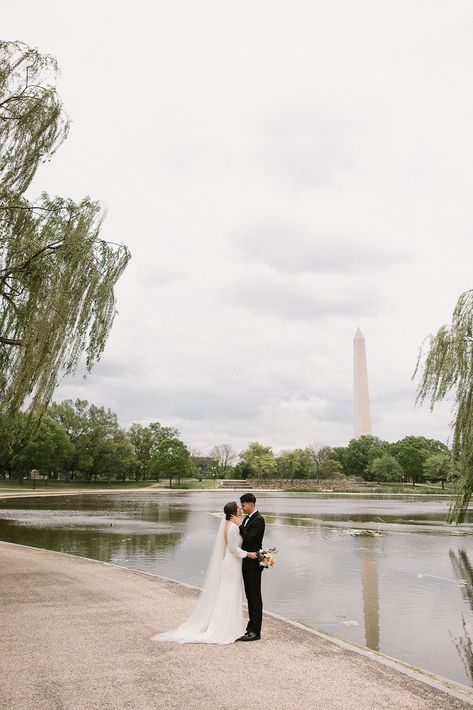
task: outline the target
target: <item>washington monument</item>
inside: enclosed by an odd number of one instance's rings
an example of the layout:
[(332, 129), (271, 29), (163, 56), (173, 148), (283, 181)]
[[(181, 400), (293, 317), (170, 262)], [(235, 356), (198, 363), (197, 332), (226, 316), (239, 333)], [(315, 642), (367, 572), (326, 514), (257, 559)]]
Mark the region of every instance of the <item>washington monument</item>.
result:
[(368, 382), (365, 340), (361, 331), (358, 327), (353, 342), (354, 364), (354, 418), (355, 438), (365, 435), (371, 435), (371, 421)]

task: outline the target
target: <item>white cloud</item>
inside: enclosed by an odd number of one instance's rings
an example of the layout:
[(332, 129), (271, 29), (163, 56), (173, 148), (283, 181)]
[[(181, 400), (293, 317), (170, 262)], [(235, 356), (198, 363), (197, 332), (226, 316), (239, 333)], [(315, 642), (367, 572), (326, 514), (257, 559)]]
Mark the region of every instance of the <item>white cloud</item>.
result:
[(102, 236), (129, 244), (134, 257), (117, 289), (119, 313), (102, 361), (85, 382), (79, 376), (58, 387), (57, 398), (78, 395), (116, 409), (122, 422), (160, 420), (177, 425), (190, 444), (204, 450), (227, 439), (240, 448), (256, 438), (281, 449), (315, 441), (344, 444), (351, 435), (351, 353), (353, 335), (359, 324), (366, 335), (375, 434), (392, 439), (411, 433), (448, 437), (448, 407), (431, 415), (427, 409), (414, 409), (415, 385), (411, 380), (421, 340), (449, 318), (459, 292), (471, 287), (472, 240), (471, 191), (473, 97), (465, 90), (473, 78), (473, 47), (469, 37), (473, 8), (467, 0), (382, 3), (371, 0), (289, 4), (280, 0), (229, 5), (218, 1), (167, 3), (95, 3), (85, 0), (72, 22), (57, 0), (37, 5), (20, 0), (2, 13), (3, 37), (19, 38), (56, 56), (62, 69), (61, 92), (73, 123), (70, 137), (51, 162), (39, 171), (32, 191), (100, 198), (109, 209)]
[(332, 224), (331, 230), (313, 234), (305, 232), (303, 228), (282, 222), (275, 222), (265, 225), (253, 225), (252, 229), (242, 234), (236, 241), (236, 250), (246, 262), (266, 264), (283, 273), (342, 274), (368, 275), (391, 269), (409, 260), (407, 249), (400, 248), (390, 242), (386, 243), (369, 235), (353, 233), (343, 234), (334, 233)]

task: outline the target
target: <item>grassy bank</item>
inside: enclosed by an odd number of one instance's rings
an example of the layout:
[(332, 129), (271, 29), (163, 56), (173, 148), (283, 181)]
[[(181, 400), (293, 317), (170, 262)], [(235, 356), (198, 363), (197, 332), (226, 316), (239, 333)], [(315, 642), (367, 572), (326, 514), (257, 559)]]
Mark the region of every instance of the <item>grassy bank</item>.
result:
[(115, 489), (142, 488), (154, 485), (157, 481), (128, 481), (124, 482), (118, 481), (111, 481), (110, 484), (106, 481), (96, 481), (88, 483), (84, 481), (65, 481), (49, 480), (46, 486), (46, 482), (42, 480), (35, 480), (33, 489), (33, 481), (27, 479), (22, 483), (14, 481), (2, 480), (0, 483), (0, 492), (28, 492), (34, 490), (42, 491), (45, 490), (57, 491), (78, 490), (84, 490), (88, 491), (96, 489), (107, 489), (105, 488)]
[(327, 493), (329, 492), (334, 494), (341, 493), (345, 494), (350, 493), (362, 494), (365, 493), (388, 494), (443, 495), (447, 495), (451, 496), (455, 495), (454, 490), (445, 488), (443, 491), (440, 487), (435, 487), (404, 485), (406, 486), (381, 486), (365, 487), (337, 488), (332, 490), (328, 489), (319, 490), (312, 488), (285, 488), (283, 492), (316, 493)]

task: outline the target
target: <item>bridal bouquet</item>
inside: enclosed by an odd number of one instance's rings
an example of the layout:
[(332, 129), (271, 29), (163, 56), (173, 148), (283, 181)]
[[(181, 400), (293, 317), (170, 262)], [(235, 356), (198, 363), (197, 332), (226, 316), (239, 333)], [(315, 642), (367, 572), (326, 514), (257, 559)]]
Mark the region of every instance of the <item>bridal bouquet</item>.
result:
[(275, 562), (273, 555), (275, 553), (277, 553), (277, 549), (273, 547), (274, 548), (262, 549), (256, 553), (260, 566), (267, 568), (274, 566)]

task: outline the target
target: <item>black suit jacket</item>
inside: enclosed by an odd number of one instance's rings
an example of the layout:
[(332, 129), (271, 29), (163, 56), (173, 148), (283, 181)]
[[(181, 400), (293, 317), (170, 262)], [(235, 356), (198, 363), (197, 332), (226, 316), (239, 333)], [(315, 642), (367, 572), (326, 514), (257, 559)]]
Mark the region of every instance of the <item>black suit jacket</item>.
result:
[[(244, 551), (256, 552), (262, 548), (262, 543), (265, 530), (265, 521), (257, 510), (251, 517), (245, 527), (243, 524), (238, 528), (243, 539), (242, 548)], [(256, 568), (260, 568), (259, 561), (256, 559), (243, 558), (243, 569)]]

